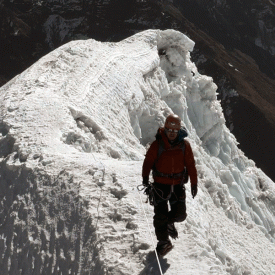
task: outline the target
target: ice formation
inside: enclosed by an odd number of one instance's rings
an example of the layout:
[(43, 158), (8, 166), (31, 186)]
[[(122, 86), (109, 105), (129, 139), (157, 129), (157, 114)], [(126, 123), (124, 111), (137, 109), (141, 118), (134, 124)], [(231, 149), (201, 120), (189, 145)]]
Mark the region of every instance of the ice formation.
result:
[(200, 74), (189, 56), (195, 43), (182, 33), (172, 30), (146, 30), (118, 43), (102, 43), (94, 40), (74, 41), (64, 45), (42, 58), (27, 70), (13, 79), (0, 89), (0, 180), (1, 187), (0, 268), (6, 274), (28, 273), (32, 269), (38, 274), (55, 274), (59, 272), (66, 274), (158, 274), (158, 266), (150, 259), (155, 243), (151, 241), (148, 232), (153, 232), (152, 224), (148, 226), (142, 210), (144, 205), (148, 219), (152, 221), (153, 211), (141, 201), (136, 186), (141, 183), (141, 166), (147, 144), (153, 141), (157, 130), (164, 122), (166, 116), (172, 112), (180, 116), (189, 133), (189, 140), (194, 152), (199, 178), (199, 193), (195, 200), (191, 199), (189, 185), (186, 185), (188, 219), (178, 226), (180, 238), (166, 260), (161, 261), (162, 270), (169, 274), (274, 274), (275, 184), (239, 150), (235, 138), (226, 127), (222, 109), (216, 95), (217, 88), (211, 77)]

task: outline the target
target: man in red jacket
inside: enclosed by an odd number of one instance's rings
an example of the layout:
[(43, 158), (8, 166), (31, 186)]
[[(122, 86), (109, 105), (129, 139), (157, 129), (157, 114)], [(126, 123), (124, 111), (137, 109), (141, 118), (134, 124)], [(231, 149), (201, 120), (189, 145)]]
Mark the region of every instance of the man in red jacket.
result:
[[(191, 192), (194, 199), (197, 193), (197, 171), (195, 166), (195, 162), (192, 150), (189, 142), (183, 138), (187, 137), (186, 129), (182, 127), (180, 118), (177, 115), (173, 114), (167, 117), (165, 123), (164, 128), (159, 128), (156, 139), (151, 145), (147, 152), (144, 160), (142, 173), (143, 179), (143, 185), (147, 188), (149, 185), (149, 174), (152, 169), (154, 182), (151, 188), (154, 204), (154, 220), (153, 222), (158, 243), (156, 249), (159, 256), (163, 256), (169, 252), (173, 247), (169, 238), (169, 236), (174, 239), (178, 237), (178, 233), (174, 225), (175, 222), (181, 222), (185, 220), (186, 216), (185, 190), (184, 183), (188, 181), (188, 174), (190, 176), (191, 186)], [(170, 205), (170, 212), (168, 209), (168, 200)], [(186, 168), (188, 172), (186, 176)]]

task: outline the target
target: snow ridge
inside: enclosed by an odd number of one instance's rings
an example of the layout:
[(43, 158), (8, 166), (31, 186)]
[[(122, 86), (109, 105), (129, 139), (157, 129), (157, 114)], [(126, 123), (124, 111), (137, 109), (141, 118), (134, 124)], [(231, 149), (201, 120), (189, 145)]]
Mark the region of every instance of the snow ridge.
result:
[[(190, 53), (195, 43), (182, 33), (172, 30), (146, 30), (118, 43), (103, 43), (93, 40), (73, 41), (53, 51), (0, 89), (0, 158), (1, 172), (0, 183), (3, 190), (0, 197), (2, 209), (0, 233), (1, 269), (7, 274), (28, 273), (33, 267), (37, 273), (54, 274), (61, 272), (65, 274), (157, 274), (158, 270), (152, 250), (156, 244), (150, 240), (148, 231), (153, 232), (152, 224), (147, 225), (142, 209), (144, 202), (140, 199), (136, 186), (141, 183), (141, 168), (146, 146), (153, 141), (158, 127), (162, 126), (167, 115), (172, 112), (180, 116), (189, 133), (189, 140), (194, 152), (199, 178), (199, 193), (195, 200), (190, 199), (190, 186), (186, 184), (188, 217), (184, 223), (176, 225), (181, 236), (173, 251), (160, 263), (166, 274), (193, 274), (274, 274), (275, 192), (274, 183), (238, 149), (236, 139), (226, 127), (222, 108), (216, 97), (217, 86), (210, 77), (199, 74), (195, 65), (190, 61)], [(144, 205), (149, 221), (153, 218), (152, 207)]]

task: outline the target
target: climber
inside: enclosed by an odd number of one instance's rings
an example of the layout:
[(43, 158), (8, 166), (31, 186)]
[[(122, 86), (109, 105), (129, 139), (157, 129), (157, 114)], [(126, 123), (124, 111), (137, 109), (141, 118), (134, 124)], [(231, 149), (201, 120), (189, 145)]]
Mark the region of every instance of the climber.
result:
[[(188, 176), (190, 176), (191, 186), (191, 193), (194, 199), (197, 193), (197, 173), (193, 153), (189, 142), (183, 138), (187, 137), (187, 130), (181, 126), (181, 120), (176, 114), (171, 114), (166, 119), (164, 127), (159, 128), (156, 135), (156, 139), (151, 145), (146, 154), (144, 161), (142, 170), (143, 184), (145, 189), (145, 193), (149, 196), (154, 207), (154, 212), (153, 223), (158, 242), (156, 250), (159, 256), (164, 257), (173, 247), (171, 242), (169, 236), (174, 239), (178, 238), (178, 233), (173, 223), (185, 221), (187, 215), (185, 199), (186, 197), (184, 183), (188, 182)], [(154, 182), (151, 184), (149, 181), (149, 174), (152, 169)], [(168, 209), (168, 200), (170, 205), (170, 212)]]

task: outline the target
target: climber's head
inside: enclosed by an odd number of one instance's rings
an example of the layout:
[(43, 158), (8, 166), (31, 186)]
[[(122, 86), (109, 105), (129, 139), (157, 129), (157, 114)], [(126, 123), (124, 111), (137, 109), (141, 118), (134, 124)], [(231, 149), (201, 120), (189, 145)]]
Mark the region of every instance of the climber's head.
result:
[(177, 138), (179, 130), (180, 130), (181, 126), (181, 121), (180, 117), (174, 114), (170, 114), (166, 119), (164, 127), (165, 128), (165, 132), (167, 136), (170, 141), (174, 141)]

